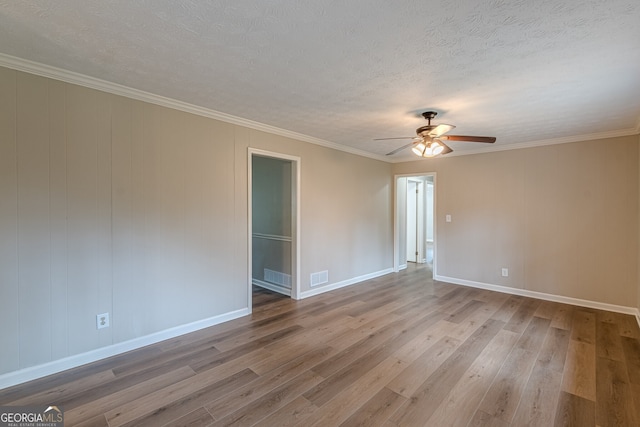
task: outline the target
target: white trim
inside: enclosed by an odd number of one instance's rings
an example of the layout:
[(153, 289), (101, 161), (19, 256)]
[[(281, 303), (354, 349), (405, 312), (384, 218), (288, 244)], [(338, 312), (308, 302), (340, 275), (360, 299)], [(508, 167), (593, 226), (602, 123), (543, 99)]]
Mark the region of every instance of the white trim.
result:
[(406, 269), (408, 265), (407, 264), (407, 263), (403, 264), (402, 264), (398, 266), (398, 271), (400, 271)]
[(639, 328), (640, 326), (640, 309), (636, 309), (636, 311), (635, 315)]
[(0, 375), (0, 390), (9, 387), (53, 374), (133, 350), (202, 329), (251, 314), (247, 308), (237, 310), (172, 328), (104, 347), (35, 366), (26, 368)]
[(292, 202), (294, 205), (294, 212), (292, 212), (292, 221), (291, 240), (293, 247), (291, 252), (292, 258), (291, 273), (293, 281), (290, 293), (291, 298), (296, 299), (300, 299), (300, 247), (300, 225), (301, 201), (300, 197), (301, 193), (301, 158), (296, 156), (249, 147), (247, 148), (248, 161), (248, 221), (247, 225), (248, 233), (248, 252), (247, 256), (248, 264), (248, 305), (250, 312), (252, 309), (252, 244), (253, 235), (252, 224), (252, 158), (254, 155), (292, 161)]
[(269, 133), (314, 144), (360, 156), (387, 162), (390, 161), (386, 156), (375, 154), (344, 145), (254, 121), (158, 95), (66, 70), (0, 53), (0, 66), (65, 82), (157, 105), (178, 110)]
[[(462, 150), (458, 150), (448, 154), (444, 157), (435, 157), (434, 159), (446, 158), (466, 155), (481, 154), (504, 151), (531, 148), (545, 146), (588, 141), (602, 139), (628, 136), (637, 135), (640, 131), (638, 128), (632, 128), (603, 132), (542, 140), (536, 140), (519, 143), (497, 144), (490, 145), (488, 144), (481, 144), (482, 148)], [(391, 159), (391, 163), (399, 163), (421, 161), (426, 160), (421, 157), (414, 156), (410, 159)]]
[(443, 276), (434, 276), (434, 280), (493, 291), (510, 294), (534, 298), (549, 301), (596, 309), (633, 315), (639, 311), (636, 308), (611, 304), (588, 300), (551, 294), (540, 292), (485, 283)]
[(253, 285), (267, 289), (271, 291), (285, 295), (290, 298), (291, 294), (291, 289), (280, 285), (253, 278), (252, 283)]
[[(365, 151), (352, 147), (269, 125), (188, 103), (74, 72), (24, 59), (0, 53), (0, 66), (73, 84), (165, 107), (174, 109), (273, 134), (333, 149), (344, 152), (389, 163), (399, 163), (425, 160), (414, 156), (410, 159), (390, 157)], [(481, 148), (471, 150), (455, 151), (445, 157), (450, 157), (526, 148), (599, 139), (635, 135), (640, 133), (640, 120), (635, 128), (543, 140), (509, 144), (499, 144), (490, 146), (483, 144)]]
[(393, 268), (386, 269), (356, 277), (332, 284), (313, 289), (312, 290), (304, 291), (300, 294), (300, 299), (303, 299), (348, 286), (359, 283), (363, 281), (375, 278), (394, 272)]

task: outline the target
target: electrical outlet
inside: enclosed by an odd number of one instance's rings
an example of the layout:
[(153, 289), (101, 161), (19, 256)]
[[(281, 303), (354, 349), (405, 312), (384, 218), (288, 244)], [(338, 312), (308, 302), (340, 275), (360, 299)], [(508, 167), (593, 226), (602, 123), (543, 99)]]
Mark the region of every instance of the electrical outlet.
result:
[(109, 315), (109, 313), (105, 313), (101, 314), (96, 315), (96, 323), (97, 329), (99, 329), (106, 328), (110, 326)]
[(508, 277), (509, 273), (508, 268), (502, 268), (501, 275), (502, 273), (502, 277)]

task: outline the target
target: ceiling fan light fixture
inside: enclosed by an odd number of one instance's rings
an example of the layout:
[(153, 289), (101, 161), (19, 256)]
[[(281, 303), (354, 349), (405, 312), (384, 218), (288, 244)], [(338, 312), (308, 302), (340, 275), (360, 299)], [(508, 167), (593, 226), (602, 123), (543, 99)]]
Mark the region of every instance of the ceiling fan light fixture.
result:
[(412, 148), (412, 150), (416, 155), (421, 157), (424, 156), (425, 151), (427, 147), (424, 142), (420, 142)]
[(469, 142), (495, 143), (496, 137), (460, 135), (443, 135), (455, 128), (455, 126), (446, 124), (432, 125), (431, 121), (438, 113), (434, 111), (427, 111), (421, 115), (427, 120), (428, 124), (417, 129), (416, 130), (417, 137), (381, 138), (374, 140), (403, 139), (413, 139), (413, 142), (400, 147), (386, 154), (388, 156), (393, 155), (407, 148), (411, 148), (413, 153), (418, 156), (428, 158), (447, 154), (453, 152), (453, 149), (446, 145), (442, 140), (452, 141)]
[(429, 158), (434, 157), (438, 155), (444, 151), (444, 146), (436, 140), (432, 140), (425, 144), (424, 141), (419, 143), (412, 148), (412, 151), (417, 155), (421, 157)]
[(434, 156), (437, 155), (441, 154), (444, 150), (444, 146), (442, 145), (441, 141), (437, 140), (434, 139), (431, 143), (431, 150)]

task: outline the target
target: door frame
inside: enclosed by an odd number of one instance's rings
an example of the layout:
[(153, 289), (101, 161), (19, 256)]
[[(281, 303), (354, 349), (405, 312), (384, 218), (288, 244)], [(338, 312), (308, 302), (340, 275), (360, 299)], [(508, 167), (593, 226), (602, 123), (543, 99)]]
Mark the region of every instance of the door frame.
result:
[[(405, 213), (407, 216), (406, 224), (407, 230), (407, 251), (409, 250), (408, 246), (409, 238), (409, 208), (409, 189), (410, 183), (414, 183), (416, 191), (415, 196), (412, 195), (415, 205), (415, 211), (413, 214), (415, 217), (415, 224), (411, 225), (415, 228), (415, 239), (416, 247), (411, 249), (414, 253), (415, 263), (419, 264), (424, 262), (425, 254), (426, 228), (425, 226), (426, 220), (426, 214), (425, 210), (426, 206), (426, 194), (425, 189), (426, 185), (426, 181), (420, 177), (412, 176), (407, 178), (407, 195), (406, 199), (407, 205), (407, 209)], [(407, 258), (409, 257), (407, 252)], [(407, 259), (408, 262), (412, 262)]]
[[(424, 173), (394, 174), (394, 216), (393, 239), (394, 244), (393, 255), (393, 268), (394, 272), (398, 272), (402, 264), (400, 260), (400, 251), (401, 245), (407, 246), (406, 237), (401, 235), (400, 230), (400, 224), (399, 217), (403, 214), (406, 218), (406, 201), (404, 206), (400, 206), (398, 188), (400, 178), (425, 177), (433, 177), (433, 238), (434, 242), (433, 251), (433, 264), (432, 268), (433, 276), (436, 277), (437, 261), (437, 247), (438, 243), (437, 234), (437, 174), (434, 172), (426, 172)], [(426, 229), (424, 235), (426, 240)], [(426, 187), (424, 192), (426, 195)], [(425, 216), (428, 214), (425, 211)]]
[(253, 208), (252, 203), (252, 160), (254, 156), (266, 157), (290, 161), (292, 166), (291, 171), (291, 196), (292, 204), (291, 241), (292, 245), (291, 252), (291, 271), (292, 277), (291, 298), (296, 300), (300, 299), (300, 200), (300, 180), (301, 158), (296, 156), (249, 147), (248, 148), (248, 200), (248, 218), (247, 222), (248, 238), (247, 272), (248, 278), (247, 282), (248, 290), (248, 308), (251, 313), (252, 309), (252, 258), (253, 254), (252, 235), (252, 212)]

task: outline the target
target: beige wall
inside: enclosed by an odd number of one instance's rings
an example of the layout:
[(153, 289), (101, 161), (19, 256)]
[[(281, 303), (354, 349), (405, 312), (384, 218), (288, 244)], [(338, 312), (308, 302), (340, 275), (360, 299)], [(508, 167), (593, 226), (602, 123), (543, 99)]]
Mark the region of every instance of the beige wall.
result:
[[(392, 267), (392, 174), (437, 172), (438, 274), (445, 276), (627, 306), (640, 305), (639, 257), (640, 154), (638, 136), (394, 165), (21, 72), (0, 68), (0, 338), (4, 344), (0, 357), (0, 374), (45, 363), (185, 324), (246, 308), (248, 299), (247, 204), (247, 149), (251, 147), (301, 157), (301, 291), (309, 290), (309, 274), (328, 269), (331, 285)], [(95, 326), (95, 315), (110, 312), (112, 327), (98, 331)], [(510, 268), (510, 278), (500, 278), (500, 267)], [(453, 215), (453, 223), (444, 223), (446, 213)], [(604, 157), (597, 152), (602, 145), (608, 149)]]
[[(393, 174), (436, 172), (437, 246), (437, 273), (442, 276), (630, 307), (638, 300), (638, 137), (632, 136), (618, 138), (491, 153), (394, 164)], [(509, 268), (509, 278), (501, 277), (501, 267)], [(452, 215), (452, 223), (445, 223), (445, 214)]]
[[(0, 67), (0, 307), (0, 375), (248, 307), (247, 208), (247, 150), (250, 146), (301, 157), (301, 257), (303, 290), (308, 288), (310, 272), (329, 269), (330, 284), (392, 267), (391, 202), (391, 168), (389, 164), (45, 78)], [(112, 327), (96, 331), (95, 315), (110, 312)]]
[[(329, 285), (393, 267), (393, 258), (391, 165), (386, 163), (262, 132), (244, 129), (236, 135), (236, 144), (241, 147), (249, 147), (301, 157), (301, 231), (301, 292), (310, 291), (309, 278), (311, 273), (329, 270)], [(246, 175), (240, 174), (239, 179), (246, 179)]]

